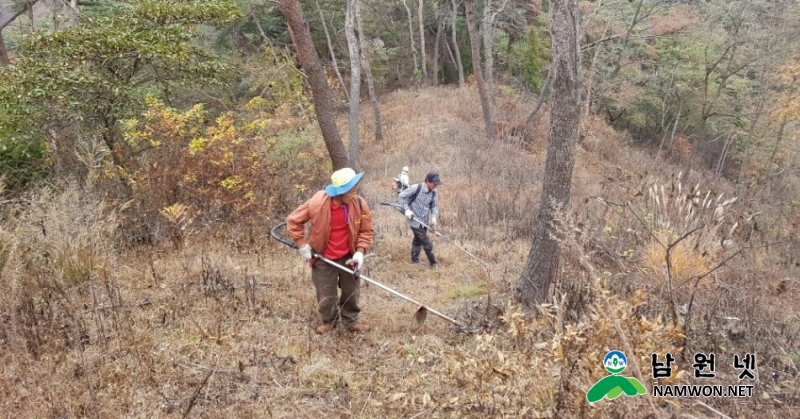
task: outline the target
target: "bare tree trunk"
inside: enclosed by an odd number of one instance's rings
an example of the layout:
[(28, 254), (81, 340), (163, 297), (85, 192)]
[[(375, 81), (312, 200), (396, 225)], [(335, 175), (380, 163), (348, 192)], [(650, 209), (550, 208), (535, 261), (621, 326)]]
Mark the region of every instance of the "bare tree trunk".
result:
[(64, 5), (59, 2), (57, 2), (50, 6), (51, 19), (52, 17), (53, 32), (58, 32), (60, 29), (59, 17), (60, 13), (59, 8)]
[(38, 0), (27, 0), (23, 6), (18, 10), (14, 11), (13, 13), (0, 18), (0, 64), (3, 66), (7, 66), (10, 62), (2, 34), (2, 30), (13, 22), (21, 15), (27, 11), (29, 11), (29, 16), (31, 16), (31, 24), (33, 23), (31, 11), (33, 6)]
[(541, 89), (536, 107), (530, 112), (526, 118), (525, 125), (527, 130), (534, 117), (538, 112), (543, 105), (546, 93), (548, 90), (551, 82), (553, 78), (554, 69), (552, 67), (548, 72), (546, 79)]
[(2, 29), (0, 29), (0, 65), (5, 66), (9, 65), (10, 64), (10, 60), (6, 49), (4, 39), (2, 33)]
[(335, 110), (325, 75), (313, 43), (308, 25), (298, 0), (282, 0), (279, 4), (279, 8), (285, 17), (292, 36), (298, 58), (306, 74), (311, 89), (315, 112), (320, 129), (332, 162), (334, 171), (349, 166), (347, 153), (341, 139), (335, 121)]
[[(674, 143), (674, 139), (679, 122), (682, 111), (682, 102), (678, 109), (678, 110), (672, 131), (671, 136), (670, 144)], [(666, 139), (667, 133), (665, 132), (654, 159), (654, 164), (658, 161), (664, 145)]]
[(517, 283), (517, 299), (528, 307), (546, 301), (549, 288), (557, 273), (561, 250), (556, 236), (557, 214), (561, 211), (565, 211), (569, 208), (575, 150), (580, 132), (581, 65), (578, 6), (578, 0), (550, 0), (552, 50), (553, 54), (554, 88), (550, 134), (541, 198), (536, 227), (527, 263)]
[(732, 143), (735, 138), (733, 130), (731, 132), (725, 141), (717, 163), (713, 178), (715, 180), (719, 179), (724, 170), (724, 166)]
[(413, 23), (412, 16), (409, 6), (408, 8), (407, 0), (403, 0), (403, 3), (406, 9), (408, 18), (408, 23), (410, 38), (412, 52), (414, 65), (414, 78), (416, 82), (417, 75), (419, 71), (419, 67), (417, 57), (417, 51), (415, 47), (413, 29)]
[(492, 122), (491, 110), (482, 73), (480, 55), (480, 39), (475, 26), (475, 21), (472, 0), (464, 0), (466, 12), (466, 17), (472, 53), (473, 73), (475, 76), (478, 89), (485, 126), (486, 134), (489, 139), (493, 139), (494, 135), (494, 130)]
[(465, 78), (462, 60), (458, 43), (456, 24), (458, 13), (458, 8), (456, 0), (451, 0), (453, 9), (453, 14), (451, 24), (451, 31), (453, 47), (458, 71), (459, 83), (459, 87), (464, 87), (465, 83)]
[(439, 69), (440, 47), (444, 23), (444, 20), (440, 14), (437, 19), (437, 30), (434, 44), (433, 59), (433, 70), (432, 68), (433, 84), (438, 86), (439, 78)]
[(490, 106), (494, 106), (495, 100), (493, 78), (493, 40), (492, 5), (492, 0), (485, 0), (485, 4), (481, 28), (480, 30), (482, 34), (485, 58), (484, 69), (484, 76), (486, 83), (486, 88)]
[(482, 31), (483, 35), (485, 58), (485, 76), (487, 87), (487, 91), (490, 100), (490, 104), (494, 106), (496, 99), (495, 94), (493, 73), (494, 67), (493, 52), (495, 27), (495, 23), (498, 13), (502, 11), (507, 5), (509, 0), (502, 0), (502, 4), (494, 8), (491, 0), (486, 0), (486, 4), (484, 12), (483, 26)]
[(445, 45), (445, 49), (447, 52), (451, 62), (452, 62), (454, 66), (457, 66), (457, 63), (451, 47), (449, 42), (447, 42), (447, 35), (446, 33), (442, 35), (445, 37), (445, 41), (443, 44)]
[(30, 32), (31, 34), (35, 32), (34, 18), (33, 7), (35, 1), (31, 0), (26, 0), (27, 4), (28, 4), (27, 8), (27, 12), (29, 20)]
[(356, 2), (356, 14), (355, 14), (360, 42), (362, 66), (367, 80), (368, 91), (371, 103), (372, 103), (375, 129), (375, 141), (383, 141), (382, 130), (382, 124), (379, 105), (374, 87), (374, 81), (371, 69), (369, 58), (370, 49), (365, 42), (366, 36), (363, 30), (359, 4)]
[(3, 29), (13, 22), (21, 15), (26, 12), (36, 4), (38, 0), (29, 0), (18, 10), (17, 10), (12, 14), (0, 17), (0, 29)]
[(359, 150), (359, 118), (360, 84), (361, 84), (360, 75), (361, 59), (359, 49), (359, 41), (356, 36), (354, 27), (356, 18), (355, 16), (358, 0), (347, 0), (345, 27), (345, 31), (348, 43), (351, 71), (349, 109), (349, 143), (350, 165), (355, 171), (360, 171)]
[(324, 32), (326, 37), (327, 45), (331, 59), (333, 68), (347, 99), (349, 100), (349, 94), (347, 88), (345, 84), (342, 76), (338, 68), (338, 64), (333, 47), (330, 35), (327, 26), (326, 21), (319, 4), (319, 0), (315, 0), (316, 8), (321, 20)]
[(426, 45), (424, 33), (424, 0), (418, 0), (418, 24), (420, 40), (421, 59), (421, 63), (423, 75), (423, 84), (428, 85), (427, 61), (426, 50)]
[[(602, 49), (602, 44), (599, 43), (594, 46), (595, 50), (590, 65), (588, 72), (588, 79), (586, 82), (586, 87), (582, 114), (585, 119), (591, 113), (591, 104), (594, 86), (595, 74), (599, 60), (599, 56)], [(605, 38), (610, 26), (607, 24), (599, 39)]]
[(67, 12), (69, 24), (68, 26), (73, 27), (78, 23), (79, 15), (78, 4), (78, 0), (69, 0), (69, 8), (70, 10), (68, 14)]

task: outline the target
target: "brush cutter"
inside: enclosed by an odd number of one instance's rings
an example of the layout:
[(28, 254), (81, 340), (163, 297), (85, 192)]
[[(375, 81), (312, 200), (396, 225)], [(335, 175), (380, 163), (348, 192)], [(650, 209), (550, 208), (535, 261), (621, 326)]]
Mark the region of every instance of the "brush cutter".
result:
[[(487, 270), (491, 270), (491, 267), (485, 262), (473, 254), (457, 244), (454, 240), (442, 234), (433, 228), (429, 226), (417, 217), (413, 215), (412, 219), (416, 221), (423, 227), (430, 231), (437, 236), (443, 239), (449, 243), (453, 245), (475, 260), (482, 264)], [(405, 212), (400, 204), (391, 203), (387, 202), (382, 202), (381, 205), (392, 207), (405, 216)]]
[[(414, 323), (414, 330), (423, 325), (429, 312), (451, 323), (451, 330), (463, 333), (477, 333), (480, 329), (476, 327), (465, 326), (454, 319), (415, 300), (387, 286), (361, 274), (355, 270), (331, 260), (312, 250), (312, 256), (319, 259), (328, 264), (353, 275), (394, 295), (414, 304), (418, 307), (413, 317)], [(287, 223), (284, 222), (277, 225), (271, 229), (271, 236), (279, 242), (294, 249), (298, 248), (294, 242), (277, 234), (276, 230)]]

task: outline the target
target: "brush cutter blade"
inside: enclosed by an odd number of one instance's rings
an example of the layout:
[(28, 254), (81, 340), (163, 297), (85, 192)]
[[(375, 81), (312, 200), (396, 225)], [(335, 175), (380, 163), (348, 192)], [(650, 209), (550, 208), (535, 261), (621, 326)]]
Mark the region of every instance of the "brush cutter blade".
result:
[(421, 304), (414, 314), (413, 319), (414, 321), (413, 326), (413, 330), (419, 329), (424, 323), (427, 318), (428, 313), (428, 309)]

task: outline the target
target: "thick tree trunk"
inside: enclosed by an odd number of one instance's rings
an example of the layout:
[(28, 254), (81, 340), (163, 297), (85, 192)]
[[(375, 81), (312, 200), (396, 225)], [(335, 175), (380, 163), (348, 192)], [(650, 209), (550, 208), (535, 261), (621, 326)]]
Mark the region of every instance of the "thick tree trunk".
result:
[(528, 306), (541, 303), (546, 300), (549, 288), (557, 273), (561, 249), (556, 237), (557, 214), (569, 208), (575, 150), (580, 131), (581, 66), (579, 40), (578, 0), (550, 0), (553, 65), (551, 71), (555, 71), (550, 134), (541, 198), (536, 227), (527, 263), (517, 283), (517, 300)]
[(338, 68), (338, 64), (333, 47), (331, 39), (327, 26), (326, 21), (319, 4), (319, 0), (315, 0), (316, 8), (321, 20), (324, 32), (326, 37), (327, 45), (332, 62), (332, 65), (335, 73), (346, 96), (349, 101), (349, 96), (348, 91), (340, 72)]
[(451, 31), (453, 47), (458, 71), (459, 83), (459, 87), (464, 87), (465, 83), (465, 78), (463, 66), (458, 42), (457, 31), (457, 25), (456, 25), (458, 13), (458, 8), (456, 0), (451, 0), (452, 5), (453, 9), (453, 13), (451, 23)]
[(424, 0), (418, 0), (418, 24), (420, 40), (421, 60), (421, 64), (423, 75), (423, 84), (426, 85), (428, 84), (428, 79), (426, 49), (426, 45), (424, 33)]
[(335, 121), (335, 110), (325, 75), (317, 53), (314, 47), (308, 25), (298, 0), (284, 0), (279, 3), (279, 8), (284, 15), (292, 34), (298, 59), (307, 76), (312, 93), (312, 97), (317, 118), (334, 170), (349, 166), (347, 153), (341, 139)]
[(348, 0), (346, 10), (345, 31), (349, 50), (351, 69), (349, 108), (349, 141), (350, 163), (351, 167), (356, 171), (360, 171), (359, 146), (359, 122), (360, 88), (361, 80), (360, 75), (361, 59), (359, 49), (359, 41), (356, 36), (354, 27), (356, 19), (355, 17), (358, 0)]
[(466, 17), (472, 53), (472, 59), (473, 73), (476, 79), (485, 127), (486, 134), (489, 139), (493, 139), (494, 135), (494, 130), (492, 122), (491, 110), (482, 73), (480, 54), (480, 36), (475, 27), (475, 21), (472, 0), (465, 0)]
[(365, 40), (366, 37), (363, 28), (360, 12), (360, 8), (357, 2), (356, 7), (356, 19), (360, 43), (361, 55), (361, 62), (367, 81), (368, 92), (373, 109), (375, 141), (383, 141), (382, 132), (382, 124), (379, 105), (374, 86), (374, 81), (371, 69), (369, 58), (370, 49)]

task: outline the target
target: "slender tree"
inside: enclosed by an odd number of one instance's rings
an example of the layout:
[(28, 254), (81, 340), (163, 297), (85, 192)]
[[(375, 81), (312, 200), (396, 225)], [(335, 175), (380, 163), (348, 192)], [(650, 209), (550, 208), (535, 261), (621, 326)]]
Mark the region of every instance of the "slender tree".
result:
[(471, 45), (473, 73), (475, 77), (478, 89), (485, 127), (486, 134), (488, 138), (493, 139), (494, 135), (494, 131), (490, 105), (486, 90), (485, 82), (483, 76), (481, 67), (480, 42), (481, 44), (480, 35), (475, 26), (475, 19), (472, 0), (464, 0), (466, 14), (467, 26)]
[(418, 0), (418, 25), (420, 40), (421, 60), (421, 64), (423, 76), (423, 84), (428, 85), (427, 59), (426, 58), (426, 47), (424, 25), (424, 0)]
[(457, 25), (456, 25), (458, 13), (458, 5), (456, 0), (451, 0), (453, 12), (451, 23), (451, 36), (455, 58), (456, 65), (457, 65), (459, 81), (459, 87), (464, 87), (465, 83), (465, 78), (462, 60), (458, 41), (457, 32)]
[(492, 0), (485, 0), (483, 15), (481, 20), (480, 31), (482, 36), (484, 56), (484, 78), (490, 106), (494, 105), (493, 67), (493, 26), (491, 20), (491, 13), (494, 5)]
[(419, 71), (419, 67), (417, 57), (417, 52), (414, 41), (413, 20), (412, 16), (411, 11), (407, 3), (407, 0), (403, 0), (403, 3), (407, 12), (408, 20), (409, 35), (410, 39), (414, 65), (414, 72), (415, 78)]
[(499, 6), (494, 4), (491, 0), (486, 0), (485, 3), (483, 17), (483, 22), (481, 30), (483, 37), (485, 61), (485, 78), (489, 102), (492, 107), (495, 103), (494, 74), (494, 55), (493, 51), (494, 41), (494, 36), (497, 16), (506, 6), (509, 0), (503, 0)]
[(517, 283), (517, 299), (527, 306), (544, 302), (557, 271), (561, 251), (559, 243), (555, 237), (558, 212), (569, 208), (575, 150), (580, 131), (581, 66), (578, 5), (578, 0), (550, 0), (553, 65), (551, 71), (555, 71), (550, 127), (550, 135), (540, 204), (534, 236), (527, 263)]
[(324, 72), (312, 40), (308, 24), (298, 0), (281, 0), (278, 4), (280, 10), (285, 17), (292, 36), (298, 58), (306, 74), (312, 94), (316, 116), (334, 169), (344, 168), (349, 165), (348, 157), (337, 128), (335, 121), (335, 110), (330, 92)]
[(373, 109), (375, 141), (382, 141), (382, 125), (379, 105), (374, 86), (374, 80), (369, 59), (370, 48), (367, 44), (362, 22), (359, 5), (357, 1), (355, 14), (358, 31), (358, 37), (360, 42), (361, 56), (361, 62), (367, 81), (368, 92)]
[(361, 61), (358, 38), (355, 33), (356, 10), (358, 0), (348, 0), (346, 9), (345, 32), (348, 43), (351, 67), (349, 107), (349, 140), (350, 162), (352, 168), (356, 170), (360, 170), (359, 148), (359, 121), (360, 89), (361, 79), (360, 75)]
[(328, 30), (326, 21), (321, 8), (319, 4), (319, 0), (315, 0), (316, 9), (319, 15), (325, 35), (328, 48), (332, 63), (333, 68), (335, 73), (346, 96), (349, 101), (349, 95), (345, 84), (340, 71), (339, 72), (338, 64), (329, 31)]
[(438, 86), (439, 78), (439, 68), (440, 48), (446, 16), (446, 10), (443, 2), (437, 8), (436, 17), (437, 15), (437, 28), (434, 45), (433, 58), (433, 69), (432, 67), (433, 84)]

